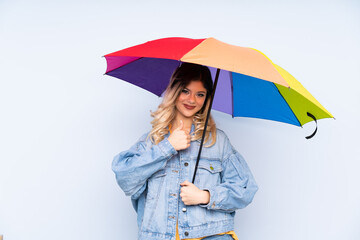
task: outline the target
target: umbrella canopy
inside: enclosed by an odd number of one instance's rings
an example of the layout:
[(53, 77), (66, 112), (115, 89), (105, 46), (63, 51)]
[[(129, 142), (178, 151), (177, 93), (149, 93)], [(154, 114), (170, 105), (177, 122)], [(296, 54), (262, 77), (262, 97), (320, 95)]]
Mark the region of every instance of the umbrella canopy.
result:
[(165, 38), (151, 41), (105, 55), (107, 66), (106, 74), (121, 79), (145, 89), (161, 97), (169, 82), (172, 73), (183, 61), (208, 66), (214, 78), (217, 69), (221, 69), (213, 102), (212, 108), (219, 111), (230, 114), (234, 117), (248, 117), (272, 120), (300, 126), (315, 119), (329, 118), (333, 117), (297, 80), (286, 71), (274, 63), (266, 56), (256, 49), (236, 46), (224, 43), (213, 38), (200, 39), (180, 38)]
[[(192, 182), (194, 184), (197, 169), (202, 149), (211, 108), (236, 116), (249, 117), (273, 120), (300, 126), (310, 121), (325, 118), (333, 117), (296, 79), (283, 69), (275, 64), (261, 52), (255, 49), (236, 46), (224, 43), (213, 38), (201, 39), (177, 38), (165, 38), (148, 42), (105, 55), (107, 62), (107, 70), (105, 74), (119, 78), (143, 88), (159, 96), (163, 93), (168, 84), (173, 71), (183, 62), (193, 63), (208, 66), (215, 80), (209, 108), (200, 145)], [(317, 130), (317, 126), (314, 133), (306, 138), (312, 138)]]

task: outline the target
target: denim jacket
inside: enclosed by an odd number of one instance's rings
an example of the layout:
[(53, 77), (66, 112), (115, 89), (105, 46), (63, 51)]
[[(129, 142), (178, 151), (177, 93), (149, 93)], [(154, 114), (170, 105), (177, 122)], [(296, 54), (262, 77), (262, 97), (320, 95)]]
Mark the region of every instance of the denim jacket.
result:
[[(210, 147), (203, 147), (194, 183), (199, 189), (208, 190), (210, 194), (210, 202), (205, 205), (184, 205), (180, 196), (180, 184), (186, 180), (191, 183), (201, 140), (191, 142), (190, 147), (184, 150), (176, 151), (168, 140), (169, 133), (156, 145), (152, 144), (146, 133), (128, 150), (120, 153), (114, 157), (112, 167), (119, 185), (126, 195), (130, 196), (134, 207), (137, 213), (137, 221), (139, 229), (138, 240), (175, 240), (176, 226), (177, 220), (180, 238), (198, 238), (225, 232), (233, 230), (235, 210), (246, 207), (252, 200), (258, 188), (256, 183), (243, 157), (233, 148), (224, 132), (217, 128), (216, 143)], [(193, 124), (191, 132), (195, 131)]]

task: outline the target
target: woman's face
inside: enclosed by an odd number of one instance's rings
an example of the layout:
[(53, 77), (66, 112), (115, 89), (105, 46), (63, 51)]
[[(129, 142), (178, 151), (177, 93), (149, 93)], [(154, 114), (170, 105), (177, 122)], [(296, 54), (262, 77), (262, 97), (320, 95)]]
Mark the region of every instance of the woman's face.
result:
[(202, 107), (205, 101), (206, 95), (206, 90), (204, 87), (202, 82), (198, 80), (194, 80), (196, 81), (192, 81), (183, 89), (178, 98), (175, 105), (176, 106), (177, 114), (181, 114), (183, 117), (188, 118), (192, 118)]

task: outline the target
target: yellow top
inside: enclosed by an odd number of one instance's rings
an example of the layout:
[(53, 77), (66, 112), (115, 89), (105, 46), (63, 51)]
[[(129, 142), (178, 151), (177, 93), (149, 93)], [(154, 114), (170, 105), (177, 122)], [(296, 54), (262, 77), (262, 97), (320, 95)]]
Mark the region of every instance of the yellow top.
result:
[[(231, 235), (234, 240), (239, 240), (234, 231), (230, 231), (226, 232), (218, 234), (216, 235), (223, 235), (227, 234)], [(177, 221), (176, 230), (176, 240), (181, 240), (178, 232), (178, 223)], [(206, 237), (202, 237), (201, 238), (197, 238), (185, 239), (182, 240), (200, 240)], [(171, 125), (170, 123), (169, 128), (170, 133), (172, 132), (171, 129)]]
[[(234, 231), (230, 231), (226, 232), (218, 234), (216, 235), (223, 235), (227, 234), (231, 235), (234, 240), (239, 240)], [(178, 225), (177, 223), (176, 230), (176, 240), (180, 240), (179, 234), (178, 231)], [(185, 239), (182, 240), (200, 240), (206, 237), (202, 237), (201, 238), (197, 238)]]

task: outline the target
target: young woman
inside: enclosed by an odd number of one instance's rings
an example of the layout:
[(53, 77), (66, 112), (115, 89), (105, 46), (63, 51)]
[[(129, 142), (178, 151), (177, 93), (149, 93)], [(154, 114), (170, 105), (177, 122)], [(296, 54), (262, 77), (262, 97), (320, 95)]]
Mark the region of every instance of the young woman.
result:
[(216, 128), (215, 122), (210, 115), (205, 139), (194, 184), (191, 183), (206, 118), (206, 114), (210, 104), (210, 96), (213, 85), (209, 68), (202, 66), (183, 62), (175, 71), (165, 92), (163, 100), (156, 111), (152, 113), (152, 130), (144, 135), (128, 150), (122, 152), (115, 156), (112, 165), (118, 183), (126, 195), (130, 196), (138, 216), (137, 221), (139, 229), (138, 240), (162, 240), (195, 239), (213, 240), (218, 239), (237, 239), (234, 231), (234, 220), (235, 210), (246, 207), (252, 200), (258, 188), (254, 179), (243, 157), (233, 148), (224, 132)]

